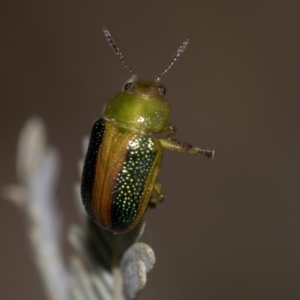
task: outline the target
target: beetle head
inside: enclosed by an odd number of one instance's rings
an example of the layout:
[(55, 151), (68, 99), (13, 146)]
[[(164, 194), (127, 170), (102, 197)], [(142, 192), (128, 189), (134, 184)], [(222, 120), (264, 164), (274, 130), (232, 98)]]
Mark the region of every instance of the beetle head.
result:
[(166, 92), (166, 88), (160, 84), (161, 77), (170, 69), (184, 51), (188, 44), (190, 39), (189, 35), (186, 37), (168, 66), (158, 75), (154, 81), (144, 81), (138, 80), (136, 74), (128, 65), (125, 61), (123, 56), (107, 28), (103, 28), (104, 34), (110, 46), (111, 46), (125, 68), (129, 70), (132, 80), (125, 83), (123, 91), (116, 94), (108, 103), (104, 112), (104, 117), (109, 120), (113, 120), (128, 128), (146, 133), (157, 132), (162, 132), (167, 129), (170, 110), (168, 103), (164, 98)]

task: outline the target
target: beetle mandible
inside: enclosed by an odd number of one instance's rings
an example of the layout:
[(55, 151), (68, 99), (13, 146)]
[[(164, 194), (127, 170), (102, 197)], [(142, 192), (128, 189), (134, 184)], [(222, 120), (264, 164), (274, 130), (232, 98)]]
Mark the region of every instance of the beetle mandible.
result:
[[(124, 85), (123, 91), (118, 92), (106, 105), (103, 118), (96, 121), (93, 127), (83, 169), (81, 189), (81, 194), (84, 206), (90, 217), (100, 226), (114, 233), (125, 233), (134, 228), (141, 220), (148, 206), (153, 207), (165, 198), (161, 184), (156, 181), (162, 160), (163, 148), (180, 152), (203, 155), (212, 159), (215, 151), (197, 148), (187, 144), (180, 143), (175, 139), (176, 129), (168, 123), (170, 112), (169, 103), (165, 100), (166, 88), (160, 84), (161, 78), (172, 66), (183, 52), (189, 43), (190, 37), (186, 37), (166, 69), (157, 76), (154, 81), (141, 81), (125, 61), (123, 56), (108, 30), (103, 28), (104, 35), (125, 68), (129, 70), (132, 80)], [(158, 138), (151, 134), (163, 134), (165, 137)]]

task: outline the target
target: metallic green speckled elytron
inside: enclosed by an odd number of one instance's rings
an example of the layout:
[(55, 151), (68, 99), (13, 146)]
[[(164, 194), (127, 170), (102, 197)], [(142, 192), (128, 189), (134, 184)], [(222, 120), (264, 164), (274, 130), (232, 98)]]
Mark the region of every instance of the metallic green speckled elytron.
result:
[[(124, 67), (128, 69), (133, 80), (125, 84), (124, 90), (116, 94), (108, 103), (104, 112), (104, 117), (95, 122), (93, 128), (83, 170), (81, 192), (83, 203), (87, 212), (94, 221), (102, 227), (115, 233), (123, 233), (129, 231), (137, 225), (143, 216), (148, 206), (153, 207), (164, 200), (162, 187), (156, 180), (161, 165), (163, 148), (178, 151), (204, 155), (212, 159), (214, 154), (213, 150), (205, 150), (193, 147), (188, 144), (182, 144), (175, 140), (176, 129), (168, 123), (170, 114), (169, 104), (164, 98), (166, 90), (159, 82), (161, 78), (171, 67), (185, 49), (189, 41), (189, 37), (186, 38), (169, 65), (163, 72), (159, 74), (153, 82), (137, 80), (137, 76), (125, 62), (121, 53), (108, 30), (104, 28), (103, 30), (107, 40), (121, 61)], [(152, 136), (153, 133), (165, 134), (166, 138), (157, 138)]]

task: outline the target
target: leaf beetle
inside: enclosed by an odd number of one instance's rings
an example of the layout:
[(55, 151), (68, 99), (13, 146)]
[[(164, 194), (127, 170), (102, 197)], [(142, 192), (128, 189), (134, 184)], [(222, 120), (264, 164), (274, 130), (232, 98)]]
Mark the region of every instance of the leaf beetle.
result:
[[(169, 103), (165, 100), (166, 88), (160, 84), (161, 78), (172, 66), (184, 51), (190, 40), (189, 36), (186, 37), (166, 69), (157, 76), (154, 81), (146, 81), (138, 80), (137, 76), (125, 61), (123, 56), (108, 30), (103, 28), (106, 39), (123, 65), (131, 73), (132, 80), (125, 84), (123, 90), (117, 93), (106, 105), (103, 117), (96, 121), (93, 127), (83, 169), (81, 188), (82, 201), (89, 216), (100, 226), (114, 233), (124, 233), (130, 231), (139, 223), (148, 207), (153, 207), (165, 199), (161, 184), (157, 182), (157, 177), (162, 161), (163, 148), (180, 152), (203, 155), (212, 159), (215, 151), (197, 148), (187, 144), (180, 143), (175, 139), (176, 129), (168, 123), (170, 112)], [(158, 138), (152, 134), (160, 134), (165, 136)]]

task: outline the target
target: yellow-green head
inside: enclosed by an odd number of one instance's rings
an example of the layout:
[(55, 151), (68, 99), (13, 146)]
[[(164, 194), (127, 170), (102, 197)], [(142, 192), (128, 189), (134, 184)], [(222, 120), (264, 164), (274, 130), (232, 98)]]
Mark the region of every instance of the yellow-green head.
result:
[(113, 121), (119, 122), (119, 126), (123, 126), (130, 129), (146, 133), (157, 132), (161, 132), (165, 130), (168, 123), (170, 112), (169, 104), (164, 98), (166, 90), (163, 86), (155, 82), (147, 81), (132, 81), (125, 84), (123, 91), (117, 93), (108, 103), (104, 112), (104, 118)]

